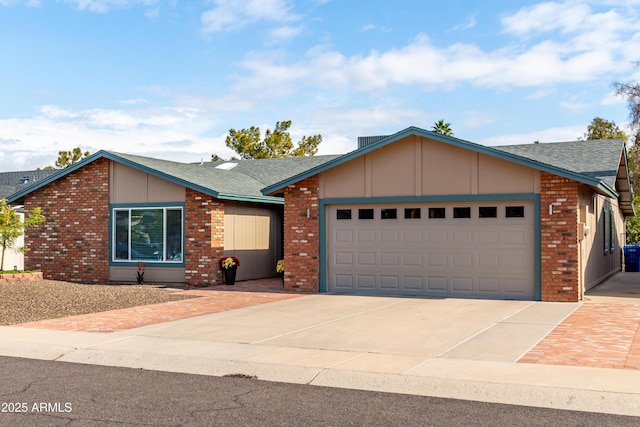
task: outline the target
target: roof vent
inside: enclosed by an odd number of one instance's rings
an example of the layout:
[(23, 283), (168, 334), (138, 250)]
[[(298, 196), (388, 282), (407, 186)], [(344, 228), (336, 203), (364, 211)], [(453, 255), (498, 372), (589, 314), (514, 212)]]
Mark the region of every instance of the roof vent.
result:
[(372, 136), (358, 137), (358, 148), (362, 148), (377, 142), (390, 136), (388, 135), (380, 135), (378, 136)]
[(28, 184), (29, 182), (29, 177), (27, 176), (23, 176), (20, 182), (22, 183), (20, 184)]
[(230, 170), (234, 168), (238, 165), (238, 163), (230, 162), (226, 162), (214, 167), (217, 169), (226, 170)]

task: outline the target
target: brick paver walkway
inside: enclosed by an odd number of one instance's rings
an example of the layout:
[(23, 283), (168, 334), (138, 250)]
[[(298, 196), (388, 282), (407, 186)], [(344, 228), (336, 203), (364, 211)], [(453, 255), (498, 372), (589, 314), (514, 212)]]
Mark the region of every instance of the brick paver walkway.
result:
[[(200, 296), (195, 298), (152, 305), (141, 306), (96, 313), (26, 323), (12, 326), (18, 327), (91, 332), (112, 332), (177, 320), (271, 302), (299, 297), (304, 294), (284, 293), (279, 279), (268, 281), (253, 281), (241, 282), (234, 286), (217, 286), (199, 290), (179, 291), (189, 295)], [(167, 288), (166, 292), (176, 292)]]
[(640, 305), (586, 303), (581, 306), (550, 333), (535, 347), (519, 360), (519, 363), (530, 363), (608, 368), (640, 369)]

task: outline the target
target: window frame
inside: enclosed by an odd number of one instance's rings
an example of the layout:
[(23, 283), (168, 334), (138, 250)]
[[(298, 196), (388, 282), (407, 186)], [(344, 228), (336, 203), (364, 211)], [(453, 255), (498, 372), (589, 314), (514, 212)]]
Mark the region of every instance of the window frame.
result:
[[(186, 240), (185, 235), (185, 205), (180, 203), (156, 203), (154, 204), (119, 204), (110, 206), (110, 265), (137, 266), (139, 261), (149, 265), (173, 267), (184, 266), (185, 252), (185, 244)], [(137, 210), (162, 210), (163, 219), (162, 226), (162, 259), (132, 259), (131, 254), (132, 245), (131, 232), (131, 212)], [(180, 211), (180, 247), (182, 255), (179, 260), (175, 260), (167, 259), (168, 238), (167, 233), (167, 211)], [(128, 259), (123, 259), (117, 258), (117, 239), (116, 235), (117, 229), (117, 212), (128, 212), (127, 237), (127, 249)]]

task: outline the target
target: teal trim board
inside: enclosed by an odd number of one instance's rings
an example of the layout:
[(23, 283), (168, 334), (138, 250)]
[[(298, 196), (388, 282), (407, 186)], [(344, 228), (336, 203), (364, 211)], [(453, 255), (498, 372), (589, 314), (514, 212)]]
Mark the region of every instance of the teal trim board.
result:
[(319, 293), (328, 293), (327, 272), (327, 221), (326, 208), (330, 205), (377, 204), (386, 203), (445, 203), (479, 201), (524, 201), (533, 202), (534, 208), (534, 300), (541, 301), (541, 247), (540, 232), (541, 228), (540, 213), (540, 194), (517, 193), (513, 194), (460, 195), (383, 197), (371, 198), (331, 198), (319, 200)]

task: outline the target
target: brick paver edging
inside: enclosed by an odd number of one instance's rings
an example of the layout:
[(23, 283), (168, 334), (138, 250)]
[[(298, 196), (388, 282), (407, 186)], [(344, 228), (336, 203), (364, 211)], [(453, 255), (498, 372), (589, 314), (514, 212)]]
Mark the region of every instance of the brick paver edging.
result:
[(582, 305), (551, 332), (536, 346), (517, 362), (522, 363), (528, 363), (609, 368), (626, 369), (640, 369), (640, 305), (614, 304), (594, 304)]

